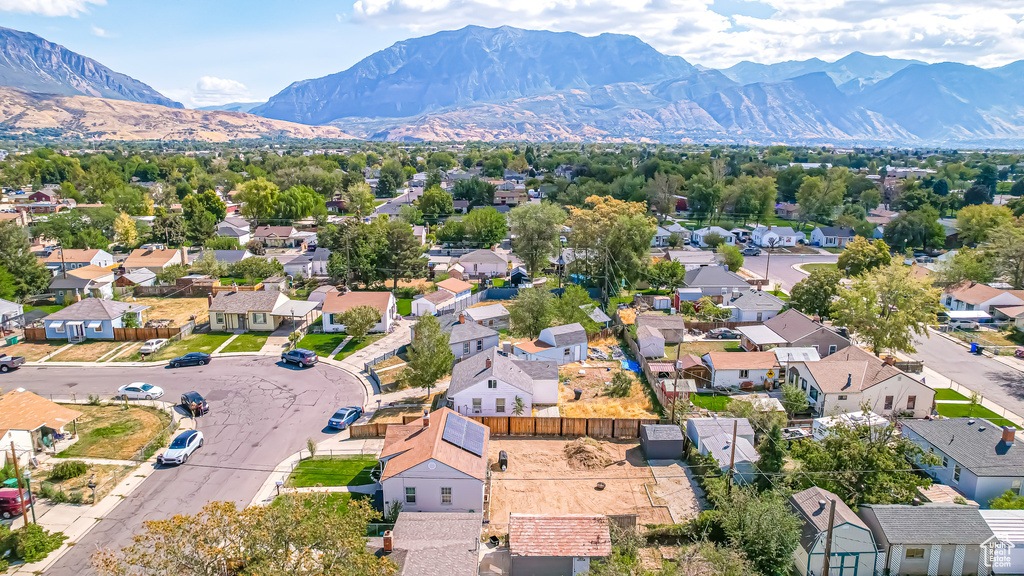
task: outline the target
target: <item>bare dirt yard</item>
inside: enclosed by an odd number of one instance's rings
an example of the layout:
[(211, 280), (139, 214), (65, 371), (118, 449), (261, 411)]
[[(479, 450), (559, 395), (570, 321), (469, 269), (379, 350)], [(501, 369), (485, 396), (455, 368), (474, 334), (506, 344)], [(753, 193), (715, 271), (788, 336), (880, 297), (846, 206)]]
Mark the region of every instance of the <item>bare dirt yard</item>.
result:
[(196, 323), (201, 324), (208, 321), (208, 303), (206, 298), (167, 298), (148, 297), (135, 299), (129, 302), (152, 307), (147, 312), (145, 317), (150, 320), (169, 319), (173, 321), (172, 326), (181, 326), (187, 323), (192, 315), (196, 316)]
[[(609, 385), (615, 373), (621, 371), (620, 363), (616, 361), (591, 361), (585, 367), (578, 363), (568, 364), (559, 369), (559, 407), (560, 415), (566, 417), (633, 418), (658, 418), (641, 382), (634, 373), (630, 373), (634, 381), (628, 396), (619, 398), (609, 396)], [(573, 392), (577, 388), (582, 390), (581, 400), (576, 401)], [(567, 379), (570, 385), (564, 385)]]
[(126, 344), (125, 342), (117, 341), (86, 341), (82, 343), (76, 344), (51, 358), (50, 361), (63, 361), (70, 362), (74, 361), (83, 362), (88, 362), (95, 361), (117, 348)]
[[(505, 438), (491, 438), (489, 456), (492, 466), (489, 516), (492, 524), (507, 524), (510, 512), (556, 514), (637, 514), (639, 523), (671, 523), (672, 519), (666, 507), (652, 506), (644, 484), (655, 483), (653, 474), (644, 461), (637, 441), (589, 440), (591, 447), (587, 450), (594, 468), (580, 467), (582, 459), (572, 463), (566, 455), (566, 445), (573, 445), (574, 440), (567, 439)], [(500, 450), (506, 450), (508, 457), (508, 469), (502, 473), (496, 464)], [(606, 484), (603, 490), (596, 489), (598, 481)]]
[(36, 361), (40, 360), (44, 357), (55, 352), (62, 347), (68, 344), (66, 341), (56, 341), (52, 342), (21, 342), (17, 344), (8, 346), (0, 347), (0, 355), (21, 356), (25, 357), (27, 361)]

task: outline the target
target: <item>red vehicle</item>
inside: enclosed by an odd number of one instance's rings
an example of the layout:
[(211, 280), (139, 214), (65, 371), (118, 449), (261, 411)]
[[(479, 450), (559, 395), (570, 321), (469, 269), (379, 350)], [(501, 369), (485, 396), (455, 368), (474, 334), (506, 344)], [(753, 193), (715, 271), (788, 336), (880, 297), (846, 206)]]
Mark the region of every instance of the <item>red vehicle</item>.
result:
[[(4, 488), (0, 490), (0, 514), (5, 520), (22, 514), (23, 510), (18, 488)], [(26, 508), (31, 505), (33, 500), (26, 491), (24, 492), (25, 506)]]

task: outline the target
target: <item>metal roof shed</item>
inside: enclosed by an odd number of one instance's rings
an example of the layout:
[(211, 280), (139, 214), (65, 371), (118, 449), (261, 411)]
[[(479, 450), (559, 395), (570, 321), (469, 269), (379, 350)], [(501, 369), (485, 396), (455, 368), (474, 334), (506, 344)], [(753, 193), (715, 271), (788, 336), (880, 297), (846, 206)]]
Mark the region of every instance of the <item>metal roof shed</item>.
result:
[(640, 439), (641, 447), (647, 460), (673, 460), (682, 458), (684, 436), (680, 426), (668, 424), (649, 424), (641, 426)]

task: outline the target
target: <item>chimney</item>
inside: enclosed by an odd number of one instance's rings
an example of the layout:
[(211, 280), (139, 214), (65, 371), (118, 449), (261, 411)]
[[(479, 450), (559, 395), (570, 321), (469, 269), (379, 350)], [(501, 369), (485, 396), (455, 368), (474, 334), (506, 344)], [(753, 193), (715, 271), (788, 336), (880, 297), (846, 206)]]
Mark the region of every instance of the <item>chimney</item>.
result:
[(1015, 428), (1011, 426), (1003, 426), (1002, 431), (1002, 442), (1007, 446), (1012, 446), (1014, 442), (1015, 438)]
[(208, 297), (208, 308), (213, 305), (212, 304), (213, 300), (213, 296), (212, 292), (207, 295)]
[(429, 426), (429, 412), (428, 410), (424, 410), (424, 414), (422, 420), (423, 428), (428, 428)]
[(181, 256), (182, 264), (187, 265), (188, 263), (188, 259), (187, 248), (183, 246), (179, 249)]
[(892, 366), (894, 366), (896, 362), (896, 358), (894, 356), (888, 355), (884, 360), (885, 364)]
[(386, 530), (383, 534), (383, 551), (389, 553), (393, 551), (393, 534), (391, 530)]
[(492, 361), (490, 357), (487, 357), (485, 361), (485, 367), (486, 369), (490, 369), (492, 366)]
[(464, 324), (465, 322), (465, 315), (464, 313), (460, 313), (458, 319), (460, 324)]
[(824, 510), (827, 505), (827, 500), (822, 499), (818, 501), (819, 507), (819, 512)]

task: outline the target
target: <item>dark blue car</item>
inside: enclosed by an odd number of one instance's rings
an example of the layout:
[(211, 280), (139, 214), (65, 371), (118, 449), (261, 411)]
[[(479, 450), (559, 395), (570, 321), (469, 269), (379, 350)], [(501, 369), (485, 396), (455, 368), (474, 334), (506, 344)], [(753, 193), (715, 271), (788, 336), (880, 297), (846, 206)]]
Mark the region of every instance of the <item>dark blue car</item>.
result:
[(211, 355), (207, 353), (197, 352), (193, 352), (170, 360), (169, 364), (172, 368), (176, 368), (182, 366), (196, 365), (201, 366), (209, 363), (211, 359)]
[(346, 407), (338, 410), (329, 420), (328, 427), (343, 430), (360, 418), (363, 412), (362, 408), (356, 407)]

